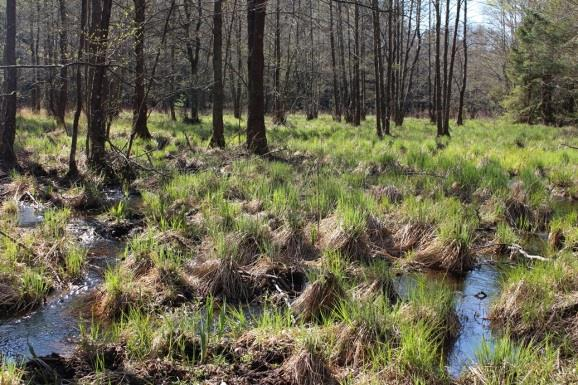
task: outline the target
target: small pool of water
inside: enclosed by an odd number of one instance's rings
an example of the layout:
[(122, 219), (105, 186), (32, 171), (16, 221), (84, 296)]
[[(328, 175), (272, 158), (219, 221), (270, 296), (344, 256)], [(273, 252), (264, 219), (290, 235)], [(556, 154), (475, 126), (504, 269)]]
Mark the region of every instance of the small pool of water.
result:
[[(453, 378), (457, 378), (468, 367), (476, 363), (476, 354), (484, 342), (492, 346), (494, 340), (488, 315), (491, 302), (499, 292), (499, 268), (491, 264), (481, 264), (460, 278), (437, 272), (429, 272), (423, 273), (433, 282), (442, 282), (454, 290), (454, 310), (460, 321), (460, 329), (456, 338), (452, 343), (448, 352), (446, 363), (447, 371)], [(416, 281), (416, 274), (411, 274), (398, 277), (396, 283), (396, 288), (402, 298), (408, 295), (409, 291)]]
[(17, 223), (18, 227), (25, 228), (31, 228), (35, 227), (40, 224), (43, 220), (42, 210), (34, 205), (23, 202), (18, 202)]
[(488, 316), (490, 304), (499, 292), (499, 271), (495, 266), (484, 264), (469, 272), (464, 279), (460, 291), (456, 291), (455, 310), (461, 325), (460, 331), (450, 350), (447, 360), (448, 373), (455, 378), (459, 376), (466, 367), (470, 366), (476, 362), (476, 353), (485, 341), (491, 347), (494, 342), (494, 338)]

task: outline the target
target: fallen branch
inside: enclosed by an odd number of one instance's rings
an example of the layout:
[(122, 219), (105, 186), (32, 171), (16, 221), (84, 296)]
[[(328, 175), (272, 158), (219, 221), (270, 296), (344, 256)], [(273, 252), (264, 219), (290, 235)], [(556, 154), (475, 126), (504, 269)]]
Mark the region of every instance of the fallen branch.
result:
[(562, 144), (563, 147), (567, 147), (573, 149), (578, 150), (578, 147), (576, 146), (571, 145), (567, 144)]
[(520, 254), (526, 258), (532, 260), (547, 261), (551, 261), (547, 258), (545, 258), (541, 256), (536, 255), (532, 255), (525, 251), (521, 246), (516, 244), (513, 244), (508, 247), (511, 253), (510, 256), (511, 259), (516, 253)]

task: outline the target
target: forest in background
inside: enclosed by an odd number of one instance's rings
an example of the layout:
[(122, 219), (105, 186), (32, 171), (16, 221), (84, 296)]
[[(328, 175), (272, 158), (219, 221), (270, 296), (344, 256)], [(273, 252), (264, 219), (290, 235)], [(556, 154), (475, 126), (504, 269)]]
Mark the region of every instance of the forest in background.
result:
[(102, 0), (63, 1), (39, 0), (22, 2), (6, 1), (4, 31), (4, 86), (2, 155), (7, 166), (14, 162), (15, 109), (27, 107), (35, 111), (46, 110), (64, 128), (66, 111), (76, 110), (73, 127), (66, 127), (69, 133), (77, 132), (80, 113), (87, 114), (91, 158), (102, 164), (104, 144), (112, 121), (123, 109), (134, 109), (134, 135), (148, 138), (147, 119), (149, 110), (165, 110), (172, 118), (198, 123), (200, 111), (213, 110), (215, 135), (214, 145), (223, 146), (222, 117), (224, 109), (231, 110), (238, 119), (247, 110), (249, 122), (249, 146), (266, 153), (263, 114), (273, 114), (275, 123), (284, 123), (287, 112), (302, 112), (313, 120), (321, 110), (356, 126), (369, 114), (376, 115), (377, 135), (387, 135), (408, 116), (426, 116), (437, 125), (437, 135), (448, 135), (451, 118), (462, 124), (465, 118), (501, 115), (506, 112), (520, 122), (568, 125), (576, 122), (576, 93), (577, 5), (572, 1), (549, 0), (539, 1), (490, 1), (483, 7), (488, 23), (474, 24), (468, 21), (468, 0), (300, 1), (165, 1), (143, 0), (114, 2)]
[(482, 7), (473, 0), (5, 0), (0, 6), (4, 56), (0, 116), (0, 384), (269, 385), (521, 385), (578, 384), (578, 128), (576, 124), (577, 1), (573, 0), (490, 0)]

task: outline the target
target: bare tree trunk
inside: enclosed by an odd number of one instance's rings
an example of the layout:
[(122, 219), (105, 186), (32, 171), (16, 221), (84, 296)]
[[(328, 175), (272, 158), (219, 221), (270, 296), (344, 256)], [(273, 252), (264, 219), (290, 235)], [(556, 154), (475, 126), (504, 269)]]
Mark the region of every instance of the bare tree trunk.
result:
[[(17, 98), (17, 80), (18, 74), (16, 68), (10, 68), (5, 71), (3, 114), (3, 121), (0, 125), (0, 168), (11, 169), (17, 167), (17, 161), (14, 147), (16, 128)], [(4, 53), (4, 65), (12, 66), (16, 65), (16, 27), (17, 23), (16, 14), (17, 9), (16, 0), (6, 0), (6, 29)]]
[[(76, 160), (76, 155), (78, 138), (79, 124), (81, 114), (83, 106), (82, 83), (82, 67), (78, 66), (76, 70), (76, 108), (74, 116), (72, 131), (71, 145), (69, 159), (68, 178), (75, 178), (78, 174), (78, 170)], [(78, 47), (77, 58), (78, 62), (82, 62), (84, 57), (84, 49), (86, 41), (86, 27), (88, 8), (88, 0), (81, 0), (80, 29), (79, 43)]]
[(144, 46), (144, 40), (146, 16), (146, 0), (133, 0), (135, 9), (134, 22), (135, 20), (135, 78), (134, 95), (133, 118), (133, 135), (147, 140), (152, 138), (147, 126), (148, 115), (146, 98), (145, 83), (145, 69)]
[(442, 89), (441, 66), (441, 8), (440, 0), (435, 0), (434, 4), (436, 15), (436, 40), (435, 63), (435, 108), (437, 131), (437, 136), (444, 136), (443, 123), (443, 115)]
[[(65, 116), (67, 107), (68, 85), (68, 66), (62, 66), (57, 81), (57, 96), (55, 102), (55, 116), (57, 127), (66, 130)], [(67, 46), (68, 42), (67, 35), (67, 25), (66, 6), (64, 0), (58, 0), (59, 9), (60, 27), (59, 36), (60, 64), (66, 64), (68, 57)]]
[(445, 21), (444, 34), (443, 67), (442, 94), (442, 98), (440, 102), (442, 107), (441, 113), (442, 127), (442, 134), (445, 136), (449, 136), (449, 129), (446, 124), (446, 112), (448, 109), (448, 98), (447, 98), (451, 85), (449, 82), (449, 61), (448, 57), (450, 49), (449, 43), (450, 25), (450, 12), (451, 0), (447, 0), (445, 8)]
[(176, 49), (175, 44), (171, 44), (170, 53), (171, 74), (170, 79), (170, 91), (171, 93), (169, 101), (169, 109), (171, 121), (175, 121), (177, 120), (176, 116), (175, 103), (176, 98), (175, 91), (176, 66), (175, 59)]
[(329, 1), (330, 25), (330, 41), (331, 59), (333, 79), (333, 111), (334, 109), (333, 118), (336, 121), (341, 121), (341, 111), (340, 88), (338, 78), (336, 55), (334, 24), (333, 5), (333, 1)]
[(382, 63), (381, 40), (380, 12), (379, 7), (379, 0), (372, 0), (373, 16), (373, 42), (374, 60), (375, 82), (375, 90), (376, 130), (379, 138), (383, 138), (382, 118), (382, 93), (381, 95), (382, 87), (381, 88), (382, 80)]
[(236, 74), (231, 66), (231, 84), (233, 96), (234, 117), (237, 119), (241, 119), (242, 115), (241, 106), (242, 90), (243, 92), (242, 76), (241, 76), (243, 67), (242, 52), (241, 44), (242, 28), (242, 21), (241, 17), (238, 17), (237, 26), (237, 65)]
[(265, 155), (268, 151), (265, 123), (264, 88), (264, 35), (266, 11), (267, 0), (248, 0), (248, 9), (247, 13), (248, 19), (248, 108), (247, 135), (247, 146), (250, 152), (260, 155)]
[(225, 148), (223, 114), (224, 92), (223, 88), (222, 63), (222, 26), (223, 22), (222, 17), (222, 0), (214, 0), (213, 21), (213, 108), (213, 134), (210, 143), (211, 147)]
[(465, 95), (467, 84), (468, 58), (467, 30), (467, 0), (463, 0), (464, 2), (464, 10), (463, 33), (463, 53), (464, 57), (463, 70), (463, 75), (460, 93), (458, 112), (457, 123), (458, 126), (462, 126), (464, 124), (464, 120), (463, 116)]
[(449, 122), (450, 118), (451, 102), (452, 88), (454, 68), (455, 64), (455, 59), (457, 48), (457, 38), (459, 23), (461, 8), (461, 4), (462, 0), (458, 0), (457, 5), (455, 23), (454, 27), (452, 44), (451, 51), (451, 55), (448, 78), (447, 81), (447, 89), (445, 105), (444, 120), (444, 131), (446, 135), (450, 135)]
[(275, 53), (274, 86), (273, 85), (274, 99), (273, 103), (274, 105), (274, 113), (273, 120), (274, 124), (286, 124), (285, 108), (283, 99), (281, 83), (281, 26), (280, 22), (281, 14), (281, 9), (280, 4), (281, 0), (276, 0), (275, 23), (275, 45), (274, 49)]
[(345, 113), (345, 120), (349, 123), (351, 120), (349, 109), (350, 101), (351, 97), (350, 95), (348, 78), (345, 63), (345, 44), (343, 31), (344, 27), (342, 11), (342, 4), (340, 1), (337, 8), (338, 12), (338, 27), (339, 53), (340, 61), (339, 59), (339, 64), (341, 75), (341, 108), (340, 106), (341, 113)]
[(393, 77), (393, 0), (389, 0), (388, 25), (388, 41), (387, 64), (387, 83), (385, 93), (386, 111), (384, 125), (385, 123), (384, 132), (385, 135), (390, 135), (391, 116), (392, 106)]
[(359, 126), (361, 122), (361, 109), (360, 100), (361, 96), (360, 81), (360, 33), (359, 29), (360, 15), (360, 6), (356, 1), (354, 8), (354, 43), (353, 66), (353, 109), (353, 126)]
[(99, 169), (105, 169), (105, 159), (106, 151), (105, 147), (106, 135), (106, 118), (105, 103), (106, 97), (105, 93), (106, 89), (106, 52), (108, 48), (108, 38), (112, 5), (112, 0), (92, 0), (91, 34), (90, 49), (91, 56), (90, 60), (92, 68), (91, 73), (90, 108), (90, 112), (88, 120), (88, 129), (90, 140), (90, 156), (89, 161), (92, 168)]
[(195, 18), (197, 20), (194, 35), (194, 45), (190, 40), (190, 23), (192, 22), (193, 18), (190, 7), (190, 0), (185, 0), (183, 5), (185, 13), (187, 19), (185, 23), (185, 33), (187, 37), (187, 41), (186, 46), (187, 56), (191, 69), (191, 82), (190, 103), (191, 113), (190, 122), (195, 124), (200, 122), (199, 113), (199, 91), (197, 87), (197, 78), (201, 45), (200, 38), (200, 30), (202, 25), (203, 15), (202, 0), (198, 0), (197, 7), (198, 13)]

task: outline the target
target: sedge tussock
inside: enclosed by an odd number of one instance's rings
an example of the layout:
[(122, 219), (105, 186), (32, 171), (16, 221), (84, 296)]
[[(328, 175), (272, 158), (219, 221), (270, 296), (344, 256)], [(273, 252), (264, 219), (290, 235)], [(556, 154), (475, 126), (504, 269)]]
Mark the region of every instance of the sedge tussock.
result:
[(326, 316), (338, 306), (339, 302), (345, 298), (346, 294), (339, 281), (332, 273), (327, 273), (310, 285), (304, 291), (292, 304), (292, 309), (299, 318), (305, 321), (319, 320)]
[(290, 377), (292, 385), (326, 385), (335, 384), (336, 382), (324, 359), (316, 352), (309, 348), (302, 348), (291, 356), (283, 365), (283, 370)]
[(197, 289), (200, 295), (204, 297), (210, 296), (226, 298), (229, 302), (244, 302), (250, 299), (253, 294), (253, 288), (250, 281), (241, 270), (239, 265), (229, 257), (224, 259), (217, 259), (209, 260), (192, 267), (192, 275), (197, 278)]

